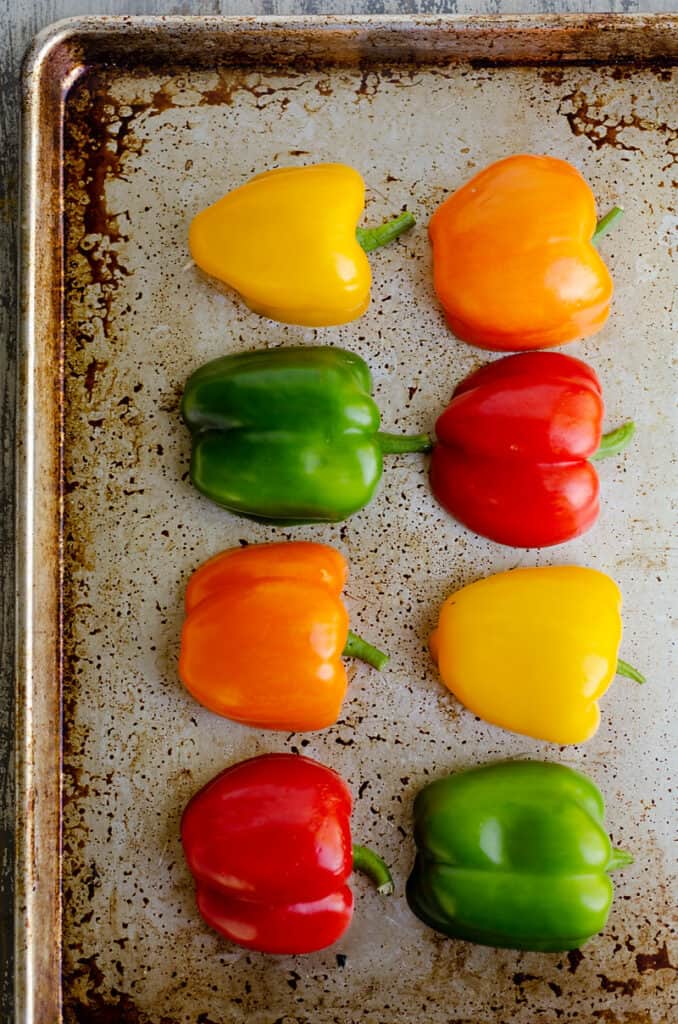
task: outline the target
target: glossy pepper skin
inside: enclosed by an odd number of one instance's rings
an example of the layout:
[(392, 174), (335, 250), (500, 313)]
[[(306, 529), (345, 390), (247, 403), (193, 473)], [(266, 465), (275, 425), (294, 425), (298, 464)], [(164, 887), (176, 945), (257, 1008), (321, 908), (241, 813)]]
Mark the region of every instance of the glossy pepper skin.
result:
[(472, 713), (501, 728), (562, 745), (585, 742), (597, 731), (600, 719), (598, 701), (619, 671), (642, 682), (642, 677), (617, 657), (622, 634), (620, 590), (611, 578), (594, 569), (572, 566), (513, 569), (478, 581), (449, 596), (441, 608), (438, 625), (430, 639), (430, 650), (444, 684)]
[(365, 204), (365, 184), (360, 174), (349, 166), (329, 163), (302, 167), (281, 168), (262, 173), (224, 197), (192, 219), (188, 242), (192, 257), (202, 270), (238, 291), (251, 311), (278, 321), (315, 327), (343, 324), (361, 316), (370, 304), (371, 270), (365, 252), (391, 240), (415, 223), (411, 214), (404, 214), (389, 224), (370, 231), (356, 228)]
[(418, 793), (414, 807), (417, 858), (407, 885), (407, 900), (414, 913), (429, 926), (448, 936), (490, 946), (522, 950), (556, 952), (578, 948), (605, 926), (614, 893), (608, 872), (634, 861), (626, 851), (612, 849), (604, 824), (604, 802), (599, 790), (588, 777), (562, 765), (531, 761), (514, 761), (490, 764), (439, 779)]
[(300, 954), (322, 949), (341, 937), (350, 924), (353, 912), (353, 896), (347, 882), (354, 867), (367, 871), (383, 894), (392, 892), (391, 876), (380, 857), (363, 847), (352, 847), (350, 820), (352, 801), (349, 789), (338, 774), (312, 759), (290, 754), (268, 754), (235, 764), (217, 776), (190, 800), (181, 820), (181, 838), (188, 865), (195, 879), (197, 906), (206, 923), (234, 943), (257, 951), (280, 954)]
[(341, 654), (354, 654), (381, 668), (388, 658), (349, 631), (348, 614), (340, 598), (348, 572), (345, 558), (331, 546), (308, 542), (284, 542), (248, 546), (224, 551), (201, 566), (190, 578), (185, 595), (186, 618), (182, 629), (179, 674), (185, 686), (197, 701), (218, 714), (253, 727), (291, 731), (320, 730), (336, 722), (349, 683)]
[(435, 289), (455, 336), (483, 348), (507, 351), (547, 348), (590, 336), (603, 326), (609, 314), (613, 285), (609, 272), (592, 242), (597, 224), (594, 196), (581, 174), (567, 162), (548, 156), (515, 155), (491, 164), (454, 193), (435, 212), (428, 228), (433, 247)]
[[(601, 385), (594, 371), (586, 363), (563, 354), (535, 352), (505, 357), (475, 371), (457, 387), (451, 401), (436, 423), (437, 443), (433, 451), (430, 469), (431, 489), (444, 508), (473, 531), (499, 543), (520, 547), (543, 547), (562, 543), (582, 534), (594, 524), (599, 514), (599, 479), (590, 458), (600, 451), (604, 410)], [(623, 435), (623, 443), (610, 446), (615, 454), (629, 441), (635, 427), (630, 423), (606, 437), (606, 442)]]
[(182, 414), (193, 438), (191, 481), (203, 494), (237, 514), (277, 523), (338, 522), (369, 503), (375, 493), (382, 473), (384, 452), (429, 450), (430, 436), (400, 437), (379, 431), (380, 415), (371, 393), (371, 373), (362, 358), (345, 350), (320, 346), (263, 350), (226, 356), (204, 365), (191, 376), (183, 393)]

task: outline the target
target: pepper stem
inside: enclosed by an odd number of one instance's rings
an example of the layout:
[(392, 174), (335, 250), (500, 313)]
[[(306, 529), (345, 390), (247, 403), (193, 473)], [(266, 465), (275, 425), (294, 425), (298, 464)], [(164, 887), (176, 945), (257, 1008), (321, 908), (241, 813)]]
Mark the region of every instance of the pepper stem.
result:
[(380, 432), (376, 435), (383, 454), (393, 454), (413, 452), (427, 452), (431, 450), (433, 446), (433, 440), (429, 434), (409, 435), (402, 435), (385, 432)]
[(623, 213), (623, 208), (615, 205), (607, 214), (598, 221), (596, 229), (591, 239), (592, 244), (597, 244), (598, 240), (609, 230)]
[(646, 678), (636, 669), (628, 663), (618, 658), (617, 667), (617, 674), (631, 679), (642, 684), (646, 683)]
[(382, 670), (389, 661), (389, 656), (364, 640), (362, 637), (349, 630), (347, 640), (343, 652), (343, 656), (359, 658), (378, 670)]
[(394, 890), (394, 883), (389, 868), (377, 853), (362, 845), (353, 844), (353, 870), (365, 873), (377, 886), (378, 893), (382, 895), (391, 895)]
[(629, 421), (611, 432), (609, 432), (602, 436), (600, 445), (596, 452), (590, 458), (591, 461), (598, 461), (618, 454), (625, 450), (635, 434), (636, 429), (634, 421)]
[(405, 211), (395, 218), (373, 228), (356, 228), (356, 239), (366, 253), (371, 252), (378, 248), (388, 244), (410, 229), (415, 225), (415, 218), (409, 211)]
[(634, 863), (634, 856), (628, 851), (621, 849), (613, 849), (606, 870), (610, 871), (618, 869), (628, 865)]

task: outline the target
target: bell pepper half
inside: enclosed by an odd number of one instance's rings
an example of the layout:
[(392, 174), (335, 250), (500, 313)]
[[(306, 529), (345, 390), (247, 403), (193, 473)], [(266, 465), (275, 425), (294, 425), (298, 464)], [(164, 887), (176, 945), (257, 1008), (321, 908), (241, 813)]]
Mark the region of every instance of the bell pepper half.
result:
[(179, 668), (180, 679), (196, 700), (219, 715), (254, 727), (290, 731), (319, 730), (332, 724), (338, 718), (348, 683), (341, 655), (360, 658), (380, 670), (389, 658), (351, 631), (341, 594), (348, 573), (346, 561), (335, 548), (315, 542), (283, 542), (247, 546), (224, 551), (203, 564), (190, 578), (185, 595), (186, 618), (182, 629)]
[(604, 827), (604, 801), (598, 789), (588, 777), (565, 766), (535, 761), (513, 761), (490, 764), (435, 780), (417, 795), (414, 806), (417, 857), (405, 891), (409, 906), (424, 923), (447, 936), (489, 946), (523, 950), (554, 952), (578, 948), (605, 926), (613, 898), (613, 885), (607, 873), (634, 862), (631, 853), (613, 848)]
[(320, 346), (281, 348), (230, 355), (211, 361), (194, 372), (184, 389), (181, 411), (193, 439), (190, 479), (199, 491), (236, 514), (276, 523), (340, 522), (370, 502), (381, 479), (384, 453), (427, 451), (431, 446), (430, 435), (400, 436), (379, 431), (380, 413), (370, 394), (372, 385), (369, 367), (359, 356), (341, 349)]
[(514, 569), (475, 582), (448, 597), (440, 611), (438, 626), (429, 639), (430, 650), (445, 686), (475, 715), (508, 730), (562, 745), (585, 742), (597, 731), (600, 721), (599, 700), (619, 672), (643, 683), (643, 676), (617, 656), (622, 634), (620, 589), (610, 577), (593, 569), (573, 566)]
[(601, 431), (604, 409), (601, 385), (595, 373), (586, 363), (563, 354), (535, 352), (509, 356), (486, 365), (470, 375), (456, 388), (451, 401), (436, 423), (437, 440), (430, 465), (431, 487), (438, 501), (452, 515), (476, 533), (503, 544), (519, 547), (543, 547), (566, 542), (590, 529), (599, 515), (599, 479), (591, 461), (621, 452), (636, 431), (632, 421), (603, 437)]
[(365, 847), (352, 845), (350, 822), (352, 799), (347, 785), (336, 772), (306, 757), (284, 753), (264, 755), (230, 766), (199, 791), (186, 806), (181, 823), (181, 838), (187, 862), (195, 880), (197, 908), (207, 924), (229, 940), (248, 949), (277, 954), (302, 954), (325, 948), (340, 938), (349, 926), (353, 915), (353, 896), (347, 882), (353, 869), (366, 872), (384, 895), (394, 891), (390, 871), (378, 855)]
[(435, 212), (428, 227), (433, 248), (434, 286), (451, 329), (458, 338), (487, 349), (515, 351), (550, 347), (587, 337), (601, 329), (609, 315), (614, 283), (595, 245), (621, 212), (617, 206), (597, 224), (593, 193), (579, 171), (565, 161), (548, 156), (518, 155), (508, 157), (488, 166), (450, 196)]
[(341, 164), (326, 163), (302, 167), (279, 168), (260, 174), (198, 214), (190, 225), (189, 246), (193, 259), (202, 270), (238, 291), (251, 311), (278, 321), (315, 327), (342, 324), (360, 317), (370, 304), (371, 272), (366, 253), (395, 239), (414, 225), (414, 217), (407, 211), (377, 228), (367, 229), (357, 226), (365, 204), (365, 183), (355, 169)]

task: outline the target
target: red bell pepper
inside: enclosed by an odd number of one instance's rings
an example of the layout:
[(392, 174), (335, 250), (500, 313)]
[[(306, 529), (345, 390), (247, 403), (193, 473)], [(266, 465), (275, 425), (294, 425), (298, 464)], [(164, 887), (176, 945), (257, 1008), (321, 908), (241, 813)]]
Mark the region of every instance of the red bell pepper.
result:
[(353, 895), (346, 882), (353, 868), (365, 871), (377, 884), (379, 893), (391, 893), (393, 886), (388, 868), (376, 854), (362, 846), (352, 846), (350, 823), (352, 800), (349, 789), (337, 773), (311, 759), (291, 754), (268, 754), (241, 762), (219, 774), (189, 801), (181, 821), (181, 837), (188, 864), (195, 878), (197, 906), (206, 923), (236, 944), (262, 952), (296, 954), (319, 950), (335, 942), (347, 930), (353, 914)]
[(599, 513), (599, 481), (591, 460), (620, 452), (634, 435), (632, 422), (601, 438), (604, 409), (600, 383), (594, 371), (582, 361), (559, 353), (526, 353), (503, 358), (475, 371), (456, 388), (451, 402), (436, 422), (437, 443), (433, 452), (430, 473), (432, 491), (444, 508), (473, 531), (500, 543), (520, 547), (544, 547), (570, 540), (591, 528)]

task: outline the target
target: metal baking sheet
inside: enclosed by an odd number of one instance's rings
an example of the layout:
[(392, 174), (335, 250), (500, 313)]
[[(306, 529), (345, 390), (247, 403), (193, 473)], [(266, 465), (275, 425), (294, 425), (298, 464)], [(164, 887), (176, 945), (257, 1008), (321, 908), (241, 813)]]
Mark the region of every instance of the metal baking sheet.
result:
[[(675, 738), (669, 650), (671, 442), (669, 361), (675, 314), (676, 20), (673, 16), (596, 17), (286, 19), (82, 19), (61, 24), (39, 37), (25, 70), (25, 137), (20, 561), (18, 1022), (129, 1022), (140, 1024), (494, 1024), (562, 1021), (649, 1024), (674, 1021), (671, 826)], [(433, 293), (426, 222), (442, 198), (489, 162), (518, 151), (555, 154), (581, 168), (603, 209), (621, 202), (625, 220), (602, 246), (617, 285), (613, 313), (603, 332), (566, 350), (591, 362), (603, 380), (610, 427), (633, 416), (639, 435), (627, 455), (600, 467), (604, 508), (596, 528), (574, 543), (540, 552), (509, 549), (479, 539), (445, 516), (430, 493), (422, 456), (389, 457), (378, 499), (343, 525), (280, 530), (237, 519), (202, 498), (188, 483), (189, 439), (177, 412), (184, 380), (203, 361), (242, 348), (321, 343), (349, 347), (369, 361), (386, 430), (429, 430), (457, 381), (489, 357), (450, 336)], [(606, 931), (581, 950), (563, 956), (499, 951), (445, 939), (424, 927), (406, 908), (403, 888), (413, 857), (410, 808), (418, 788), (438, 775), (489, 760), (517, 756), (550, 759), (586, 770), (605, 792), (613, 840), (635, 852), (636, 864), (615, 877), (616, 897)], [(336, 947), (304, 958), (260, 956), (229, 945), (201, 924), (179, 842), (178, 820), (188, 797), (224, 766), (262, 751), (301, 751), (341, 771), (355, 792), (354, 836), (380, 850), (393, 866), (397, 893), (386, 902), (357, 877), (355, 922)], [(351, 561), (347, 598), (354, 624), (393, 656), (383, 675), (355, 664), (341, 721), (326, 732), (297, 735), (258, 732), (215, 717), (194, 702), (178, 682), (176, 663), (184, 584), (195, 566), (226, 546), (286, 537), (311, 538), (336, 544)], [(605, 697), (599, 734), (582, 747), (557, 748), (492, 728), (462, 709), (441, 686), (425, 649), (441, 599), (469, 581), (514, 565), (594, 565), (618, 579), (625, 597), (623, 654), (648, 675), (646, 688), (620, 679)], [(340, 328), (312, 331), (262, 320), (197, 273), (187, 254), (187, 228), (194, 213), (264, 168), (324, 161), (349, 162), (363, 172), (369, 193), (365, 221), (376, 222), (407, 205), (418, 217), (418, 228), (387, 250), (373, 255), (373, 304), (360, 320)]]

